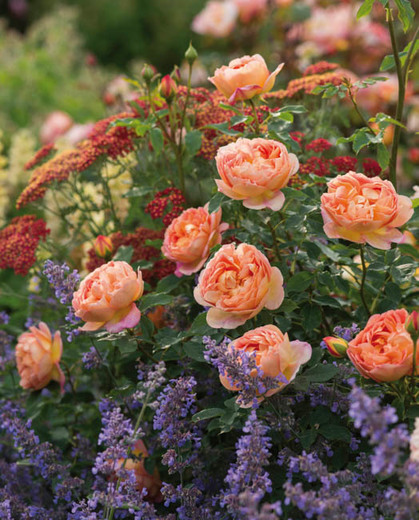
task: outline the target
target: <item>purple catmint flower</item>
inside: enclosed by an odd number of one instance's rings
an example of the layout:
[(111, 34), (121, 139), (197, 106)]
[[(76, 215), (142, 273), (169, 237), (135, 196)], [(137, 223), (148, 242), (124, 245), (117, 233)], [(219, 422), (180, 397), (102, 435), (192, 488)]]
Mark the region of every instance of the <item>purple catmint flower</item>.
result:
[[(79, 323), (80, 319), (76, 317), (72, 305), (73, 295), (77, 288), (80, 282), (80, 276), (77, 270), (70, 271), (70, 267), (65, 263), (61, 264), (55, 263), (51, 260), (47, 260), (44, 265), (43, 273), (54, 290), (55, 297), (61, 304), (67, 306), (67, 313), (65, 320), (71, 325), (75, 325)], [(76, 329), (67, 332), (67, 341), (71, 342), (76, 335), (80, 332)]]
[(82, 361), (84, 365), (85, 369), (89, 370), (96, 369), (100, 367), (102, 363), (102, 359), (100, 357), (96, 348), (92, 346), (89, 351), (84, 353), (82, 356)]
[(360, 329), (356, 323), (354, 323), (349, 327), (336, 326), (333, 330), (333, 334), (349, 342), (350, 341), (360, 332)]
[(267, 377), (256, 363), (256, 352), (249, 353), (242, 349), (230, 348), (230, 340), (226, 337), (220, 345), (209, 337), (203, 337), (203, 342), (206, 348), (204, 355), (205, 359), (216, 367), (221, 375), (227, 377), (230, 383), (238, 389), (238, 395), (237, 402), (240, 406), (247, 407), (251, 404), (254, 408), (258, 406), (258, 398), (269, 390), (278, 388), (278, 383), (288, 383), (287, 379), (281, 374), (276, 377)]
[(0, 311), (0, 325), (7, 324), (9, 323), (10, 318), (9, 314), (5, 311)]
[[(200, 431), (197, 425), (191, 423), (189, 416), (195, 413), (197, 409), (195, 402), (197, 398), (193, 388), (196, 386), (196, 380), (192, 377), (181, 377), (177, 379), (172, 379), (159, 395), (157, 399), (157, 407), (153, 422), (153, 428), (159, 432), (158, 437), (164, 448), (168, 450), (163, 457), (163, 461), (169, 466), (169, 473), (182, 472), (184, 468), (191, 464), (196, 456), (196, 451), (200, 446)], [(181, 449), (188, 443), (192, 443), (192, 448), (187, 450), (187, 454), (183, 453), (179, 456)]]
[(9, 364), (13, 361), (15, 357), (15, 353), (12, 345), (13, 337), (8, 334), (4, 331), (0, 329), (0, 371), (4, 371)]
[(260, 499), (266, 492), (270, 493), (272, 490), (272, 484), (267, 471), (263, 468), (269, 463), (271, 443), (270, 439), (267, 435), (268, 428), (257, 418), (256, 411), (252, 410), (246, 423), (243, 429), (243, 434), (236, 443), (236, 462), (231, 465), (225, 478), (227, 488), (220, 493), (220, 504), (225, 507), (234, 518), (241, 518), (239, 496), (243, 493), (247, 492), (260, 494)]

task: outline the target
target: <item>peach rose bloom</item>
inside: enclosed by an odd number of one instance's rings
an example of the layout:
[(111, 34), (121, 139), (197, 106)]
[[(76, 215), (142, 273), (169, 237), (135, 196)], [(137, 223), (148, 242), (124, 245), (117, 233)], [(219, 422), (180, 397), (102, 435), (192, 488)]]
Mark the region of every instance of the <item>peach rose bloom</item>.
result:
[[(280, 329), (273, 325), (266, 325), (247, 332), (241, 337), (235, 340), (231, 343), (231, 347), (239, 350), (243, 350), (249, 353), (255, 352), (255, 361), (257, 366), (263, 371), (263, 375), (274, 378), (282, 374), (288, 382), (278, 381), (278, 387), (267, 391), (263, 397), (268, 397), (280, 391), (283, 387), (294, 379), (301, 365), (309, 361), (312, 354), (312, 349), (310, 344), (297, 340), (289, 342), (288, 334), (283, 334)], [(224, 387), (230, 390), (238, 390), (239, 388), (229, 379), (228, 375), (220, 375), (220, 380)]]
[(389, 249), (392, 242), (401, 243), (405, 241), (404, 235), (396, 228), (405, 224), (413, 216), (412, 202), (408, 197), (397, 194), (391, 182), (383, 180), (378, 177), (368, 178), (364, 174), (352, 172), (339, 176), (328, 183), (328, 192), (321, 196), (321, 210), (324, 222), (324, 231), (329, 238), (340, 238), (362, 244), (367, 243), (379, 249)]
[(46, 323), (40, 322), (38, 327), (33, 326), (29, 328), (29, 331), (25, 332), (19, 336), (15, 352), (17, 367), (20, 377), (20, 384), (24, 389), (37, 390), (44, 388), (52, 380), (59, 382), (63, 393), (64, 387), (65, 377), (59, 365), (62, 354), (63, 347), (60, 332), (56, 331), (53, 337)]
[(210, 307), (207, 314), (207, 324), (214, 328), (221, 328), (232, 329), (244, 324), (247, 320), (257, 315), (264, 307), (270, 310), (276, 310), (281, 304), (284, 297), (282, 274), (277, 267), (272, 267), (265, 255), (252, 245), (242, 243), (236, 249), (235, 244), (223, 245), (210, 261), (200, 275), (198, 284), (194, 291), (194, 296), (197, 302), (206, 307)]
[(123, 261), (111, 261), (94, 270), (82, 281), (78, 290), (74, 293), (72, 303), (76, 316), (87, 322), (80, 330), (93, 331), (103, 327), (109, 332), (114, 333), (136, 326), (140, 320), (141, 314), (135, 303), (143, 294), (144, 284), (142, 278), (142, 274), (139, 269), (137, 274), (128, 263)]
[[(410, 314), (404, 309), (386, 311), (382, 314), (377, 314), (370, 317), (365, 328), (348, 344), (347, 355), (363, 377), (372, 379), (378, 382), (392, 382), (412, 373), (413, 367), (413, 339), (406, 329), (406, 323)], [(417, 345), (416, 363), (419, 368), (419, 339)]]
[(269, 208), (276, 211), (282, 208), (285, 198), (280, 190), (286, 186), (291, 176), (298, 172), (299, 162), (295, 154), (289, 153), (284, 145), (278, 141), (260, 138), (252, 139), (240, 138), (234, 142), (220, 148), (215, 158), (218, 172), (221, 178), (215, 181), (220, 192), (235, 200), (242, 200), (245, 207), (252, 209), (260, 209)]
[[(160, 491), (162, 484), (157, 467), (156, 466), (152, 475), (145, 469), (144, 461), (149, 455), (143, 440), (137, 440), (131, 453), (137, 458), (130, 458), (126, 460), (124, 469), (128, 471), (134, 471), (139, 492), (145, 488), (147, 491), (146, 499), (151, 502), (161, 502), (163, 499), (162, 495)], [(122, 467), (124, 460), (120, 459), (117, 464), (116, 471), (117, 471)]]
[(268, 0), (233, 0), (233, 2), (236, 6), (238, 10), (240, 19), (243, 23), (247, 24), (252, 20), (261, 16), (265, 14), (267, 9)]
[(163, 255), (170, 260), (176, 263), (176, 269), (175, 274), (178, 276), (189, 275), (198, 271), (202, 268), (210, 253), (210, 249), (215, 245), (221, 243), (221, 233), (228, 228), (228, 224), (221, 222), (221, 208), (216, 212), (208, 214), (208, 203), (203, 207), (186, 209), (179, 217), (175, 218), (165, 232), (162, 250)]
[(206, 35), (218, 38), (222, 38), (227, 36), (232, 32), (235, 27), (238, 15), (238, 11), (236, 5), (230, 1), (212, 1), (214, 0), (208, 2), (203, 10), (193, 19), (191, 28), (195, 32), (202, 35)]
[(233, 104), (237, 101), (243, 101), (268, 92), (273, 88), (275, 81), (277, 75), (283, 67), (284, 63), (279, 65), (274, 72), (270, 73), (262, 56), (258, 54), (251, 56), (245, 56), (232, 60), (228, 66), (223, 66), (215, 70), (214, 77), (208, 78), (216, 87), (220, 92), (228, 98), (229, 103)]

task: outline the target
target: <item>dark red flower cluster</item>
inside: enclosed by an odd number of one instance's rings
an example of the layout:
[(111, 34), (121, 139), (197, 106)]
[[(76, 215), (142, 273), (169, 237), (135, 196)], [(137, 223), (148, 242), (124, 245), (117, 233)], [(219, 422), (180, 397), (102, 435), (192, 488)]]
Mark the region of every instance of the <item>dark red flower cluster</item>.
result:
[(350, 171), (356, 171), (357, 159), (356, 157), (348, 156), (337, 156), (331, 160), (331, 164), (341, 173), (346, 173)]
[(308, 150), (313, 151), (317, 153), (321, 153), (330, 149), (333, 145), (327, 140), (322, 138), (318, 138), (316, 139), (315, 139), (310, 143), (306, 145), (306, 150)]
[[(121, 246), (131, 246), (133, 249), (133, 254), (131, 262), (137, 262), (142, 260), (149, 261), (155, 260), (151, 269), (142, 269), (143, 280), (153, 285), (162, 278), (174, 272), (175, 268), (175, 264), (166, 259), (161, 259), (161, 253), (159, 248), (150, 245), (146, 245), (147, 240), (158, 240), (163, 238), (164, 234), (164, 230), (158, 231), (146, 228), (140, 227), (133, 232), (125, 235), (119, 231), (109, 236), (114, 247), (113, 252), (115, 254)], [(107, 262), (104, 258), (98, 256), (93, 246), (87, 253), (89, 258), (86, 267), (90, 272)]]
[(133, 150), (133, 141), (136, 133), (124, 127), (108, 127), (116, 119), (135, 116), (133, 113), (121, 113), (102, 120), (96, 123), (87, 139), (78, 144), (75, 149), (67, 150), (57, 155), (34, 170), (28, 185), (21, 194), (17, 202), (17, 208), (43, 197), (48, 186), (54, 181), (61, 182), (67, 180), (71, 173), (78, 173), (84, 171), (103, 155), (107, 155), (113, 159), (126, 154)]
[(375, 160), (371, 158), (365, 158), (362, 163), (362, 169), (364, 174), (369, 177), (379, 176), (381, 174), (382, 170), (378, 162)]
[(51, 144), (44, 145), (41, 149), (37, 151), (33, 158), (28, 161), (24, 166), (24, 170), (29, 170), (40, 164), (42, 160), (50, 156), (55, 149), (55, 147), (54, 143), (49, 143)]
[(35, 253), (40, 240), (45, 240), (50, 231), (46, 226), (45, 221), (36, 217), (35, 215), (26, 215), (13, 218), (9, 225), (0, 231), (0, 269), (12, 268), (18, 274), (25, 276), (36, 261)]
[(308, 159), (305, 163), (300, 165), (299, 173), (304, 175), (305, 174), (314, 174), (321, 177), (329, 175), (330, 171), (330, 163), (329, 159), (314, 156)]
[(305, 135), (305, 133), (298, 131), (293, 131), (295, 132), (290, 132), (290, 137), (295, 141), (301, 146), (302, 145), (302, 141)]
[[(145, 212), (148, 213), (154, 219), (162, 218), (164, 226), (166, 227), (178, 216), (184, 211), (186, 202), (182, 192), (177, 188), (170, 187), (158, 192), (157, 192), (153, 200), (146, 205)], [(169, 204), (170, 210), (165, 214)]]

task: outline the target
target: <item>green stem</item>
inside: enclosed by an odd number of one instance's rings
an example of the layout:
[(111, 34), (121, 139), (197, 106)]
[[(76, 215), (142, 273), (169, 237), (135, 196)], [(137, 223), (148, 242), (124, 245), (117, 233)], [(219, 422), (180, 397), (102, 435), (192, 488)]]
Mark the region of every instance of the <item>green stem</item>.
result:
[(371, 313), (368, 306), (366, 302), (364, 290), (366, 277), (367, 275), (367, 268), (364, 255), (364, 245), (360, 243), (360, 252), (362, 267), (362, 276), (360, 288), (360, 292), (361, 300), (367, 313), (369, 318), (371, 315)]
[[(392, 11), (389, 7), (387, 10), (387, 19), (396, 69), (398, 80), (398, 99), (395, 118), (398, 122), (402, 122), (405, 94), (406, 84), (405, 82), (406, 78), (403, 72), (399, 55), (398, 47), (394, 28)], [(401, 132), (401, 127), (397, 124), (395, 128), (389, 164), (389, 172), (390, 180), (397, 191), (397, 179), (396, 172), (398, 149)]]
[(249, 99), (248, 101), (250, 105), (252, 108), (252, 110), (254, 118), (254, 128), (255, 134), (259, 135), (260, 133), (260, 129), (258, 116), (255, 103), (254, 103), (253, 99)]
[(280, 261), (281, 257), (280, 251), (278, 245), (275, 229), (272, 225), (269, 216), (266, 220), (266, 222), (270, 231), (273, 242), (273, 245), (276, 256), (278, 261)]

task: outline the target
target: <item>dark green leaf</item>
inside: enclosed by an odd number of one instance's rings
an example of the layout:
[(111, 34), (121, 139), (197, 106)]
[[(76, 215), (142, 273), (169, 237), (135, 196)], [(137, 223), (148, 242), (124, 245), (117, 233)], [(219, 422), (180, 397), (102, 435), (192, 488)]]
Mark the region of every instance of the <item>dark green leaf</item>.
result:
[(195, 156), (199, 151), (201, 147), (202, 139), (202, 135), (200, 131), (198, 130), (192, 130), (185, 135), (184, 143), (187, 151), (191, 156)]
[(144, 311), (152, 307), (159, 305), (165, 305), (171, 303), (173, 300), (173, 296), (163, 293), (151, 293), (153, 294), (148, 294), (143, 297), (140, 301), (140, 307), (142, 311)]
[(184, 350), (187, 356), (196, 361), (203, 362), (205, 362), (204, 353), (204, 346), (202, 342), (199, 342), (191, 341), (184, 344)]
[(337, 367), (333, 365), (327, 364), (321, 364), (314, 367), (310, 368), (303, 373), (304, 377), (309, 378), (310, 382), (317, 383), (323, 383), (328, 381), (332, 379), (339, 371)]
[(183, 280), (183, 277), (179, 277), (173, 274), (172, 274), (168, 276), (167, 276), (159, 281), (156, 287), (156, 292), (159, 293), (170, 293), (170, 292), (181, 284)]
[(124, 261), (128, 263), (131, 261), (133, 254), (134, 251), (132, 246), (120, 246), (117, 251), (113, 258), (114, 261)]
[(160, 154), (163, 148), (164, 141), (163, 134), (160, 128), (156, 127), (155, 127), (150, 130), (150, 139), (153, 149), (157, 156)]
[(377, 156), (378, 162), (380, 166), (383, 170), (385, 170), (389, 164), (390, 156), (389, 152), (387, 148), (383, 143), (379, 143), (377, 146)]
[(313, 274), (305, 271), (296, 274), (291, 277), (288, 281), (286, 286), (288, 292), (301, 292), (307, 289), (311, 284), (314, 278)]
[(415, 16), (415, 12), (412, 7), (410, 0), (394, 0), (397, 6), (399, 11), (398, 16), (403, 25), (404, 33), (412, 26)]
[(303, 326), (306, 331), (311, 331), (318, 327), (322, 321), (321, 309), (318, 305), (311, 303), (307, 303), (302, 307), (301, 312), (303, 320)]
[(320, 426), (318, 432), (322, 435), (328, 440), (344, 441), (348, 443), (351, 441), (352, 436), (350, 430), (345, 427), (341, 425), (333, 424), (324, 424)]
[(304, 450), (308, 450), (315, 441), (317, 437), (318, 433), (317, 431), (313, 429), (314, 430), (309, 430), (304, 432), (300, 437), (300, 441), (302, 446)]
[(226, 196), (222, 193), (218, 192), (210, 199), (208, 207), (208, 212), (211, 213), (218, 211), (218, 210), (225, 201), (228, 200)]
[(218, 417), (224, 414), (225, 410), (220, 408), (208, 408), (197, 413), (192, 416), (192, 421), (194, 422), (198, 422), (204, 420), (210, 419), (216, 417)]

